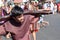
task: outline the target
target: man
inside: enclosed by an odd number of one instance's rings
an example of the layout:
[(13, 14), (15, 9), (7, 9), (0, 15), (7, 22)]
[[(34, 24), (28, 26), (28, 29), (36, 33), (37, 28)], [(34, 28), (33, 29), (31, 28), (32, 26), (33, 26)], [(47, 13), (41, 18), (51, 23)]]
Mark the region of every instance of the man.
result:
[[(31, 20), (35, 17), (31, 15), (23, 15), (23, 11), (20, 7), (16, 6), (12, 9), (12, 11), (11, 12), (13, 16), (10, 17), (8, 21), (7, 19), (7, 22), (4, 23), (4, 26), (0, 27), (0, 35), (5, 35), (9, 33), (11, 34), (12, 38), (12, 40), (30, 40), (29, 37), (30, 32), (30, 28)], [(17, 15), (14, 15), (15, 14)], [(20, 14), (20, 15), (19, 16), (19, 14)]]
[(47, 10), (51, 10), (51, 11), (54, 15), (54, 5), (52, 1), (50, 1), (46, 2), (43, 6), (43, 8)]
[(42, 2), (40, 0), (38, 3), (38, 9), (42, 9), (43, 7)]

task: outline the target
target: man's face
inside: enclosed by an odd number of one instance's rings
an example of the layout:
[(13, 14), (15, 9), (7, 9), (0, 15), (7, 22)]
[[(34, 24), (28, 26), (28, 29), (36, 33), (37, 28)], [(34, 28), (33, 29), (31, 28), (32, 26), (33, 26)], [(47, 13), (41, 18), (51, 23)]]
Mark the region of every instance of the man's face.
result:
[(22, 13), (20, 16), (17, 16), (13, 18), (18, 22), (23, 22), (24, 21), (24, 17)]

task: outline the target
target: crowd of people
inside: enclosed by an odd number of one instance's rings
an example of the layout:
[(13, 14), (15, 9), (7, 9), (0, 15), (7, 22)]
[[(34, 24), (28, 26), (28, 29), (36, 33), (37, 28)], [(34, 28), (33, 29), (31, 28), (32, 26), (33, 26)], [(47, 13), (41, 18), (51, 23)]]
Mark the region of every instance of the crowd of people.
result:
[[(0, 4), (2, 4), (3, 7), (6, 11), (9, 12), (9, 10), (13, 7), (14, 7), (14, 5), (19, 5), (23, 10), (39, 10), (39, 9), (46, 9), (47, 10), (47, 9), (52, 11), (54, 15), (54, 12), (56, 12), (57, 11), (57, 6), (56, 3), (54, 3), (53, 1), (46, 1), (43, 3), (41, 1), (38, 1), (36, 2), (36, 1), (31, 1), (31, 2), (21, 2), (21, 3), (14, 3), (14, 0), (2, 0), (2, 2), (0, 1)], [(55, 11), (53, 12), (53, 11)]]
[[(32, 10), (30, 11), (34, 10), (35, 11), (41, 9), (45, 9), (46, 8), (47, 10), (46, 6), (47, 8), (46, 4), (48, 3), (45, 4), (44, 2), (44, 6), (40, 1), (38, 2), (33, 2), (35, 1), (22, 3), (21, 4), (19, 3), (14, 3), (13, 0), (7, 1), (9, 0), (0, 0), (0, 16), (2, 16), (0, 19), (0, 35), (2, 35), (6, 37), (6, 38), (10, 38), (11, 36), (12, 40), (31, 40), (29, 38), (30, 34), (32, 34), (34, 39), (35, 40), (36, 40), (36, 32), (39, 31), (39, 30), (41, 26), (45, 26), (46, 24), (50, 24), (48, 22), (43, 20), (44, 15), (38, 16), (40, 17), (35, 18), (35, 16), (31, 15), (23, 15), (23, 12), (28, 10)], [(1, 38), (0, 36), (0, 40), (3, 40)], [(53, 5), (52, 2), (51, 4)], [(49, 1), (49, 3), (50, 3), (50, 2)], [(49, 5), (49, 7), (50, 7), (50, 6)], [(15, 16), (15, 14), (16, 14), (16, 15)]]

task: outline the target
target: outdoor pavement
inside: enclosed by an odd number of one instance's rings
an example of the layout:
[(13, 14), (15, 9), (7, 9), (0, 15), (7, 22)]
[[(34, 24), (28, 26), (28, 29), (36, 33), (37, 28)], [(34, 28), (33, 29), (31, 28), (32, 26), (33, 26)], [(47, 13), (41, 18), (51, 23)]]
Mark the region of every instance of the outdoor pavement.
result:
[(60, 40), (60, 14), (53, 14), (55, 15), (51, 14), (53, 15), (48, 15), (44, 17), (44, 21), (45, 20), (49, 22), (49, 26), (44, 27), (46, 28), (41, 28), (39, 32), (37, 34), (37, 40)]

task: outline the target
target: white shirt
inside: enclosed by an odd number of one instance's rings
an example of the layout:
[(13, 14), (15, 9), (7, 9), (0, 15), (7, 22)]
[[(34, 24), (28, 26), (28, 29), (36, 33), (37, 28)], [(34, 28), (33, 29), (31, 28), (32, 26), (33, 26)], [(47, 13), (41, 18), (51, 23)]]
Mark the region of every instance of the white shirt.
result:
[(51, 1), (51, 10), (54, 10), (54, 5)]
[(47, 9), (47, 4), (49, 3), (45, 3), (43, 6), (44, 9)]

